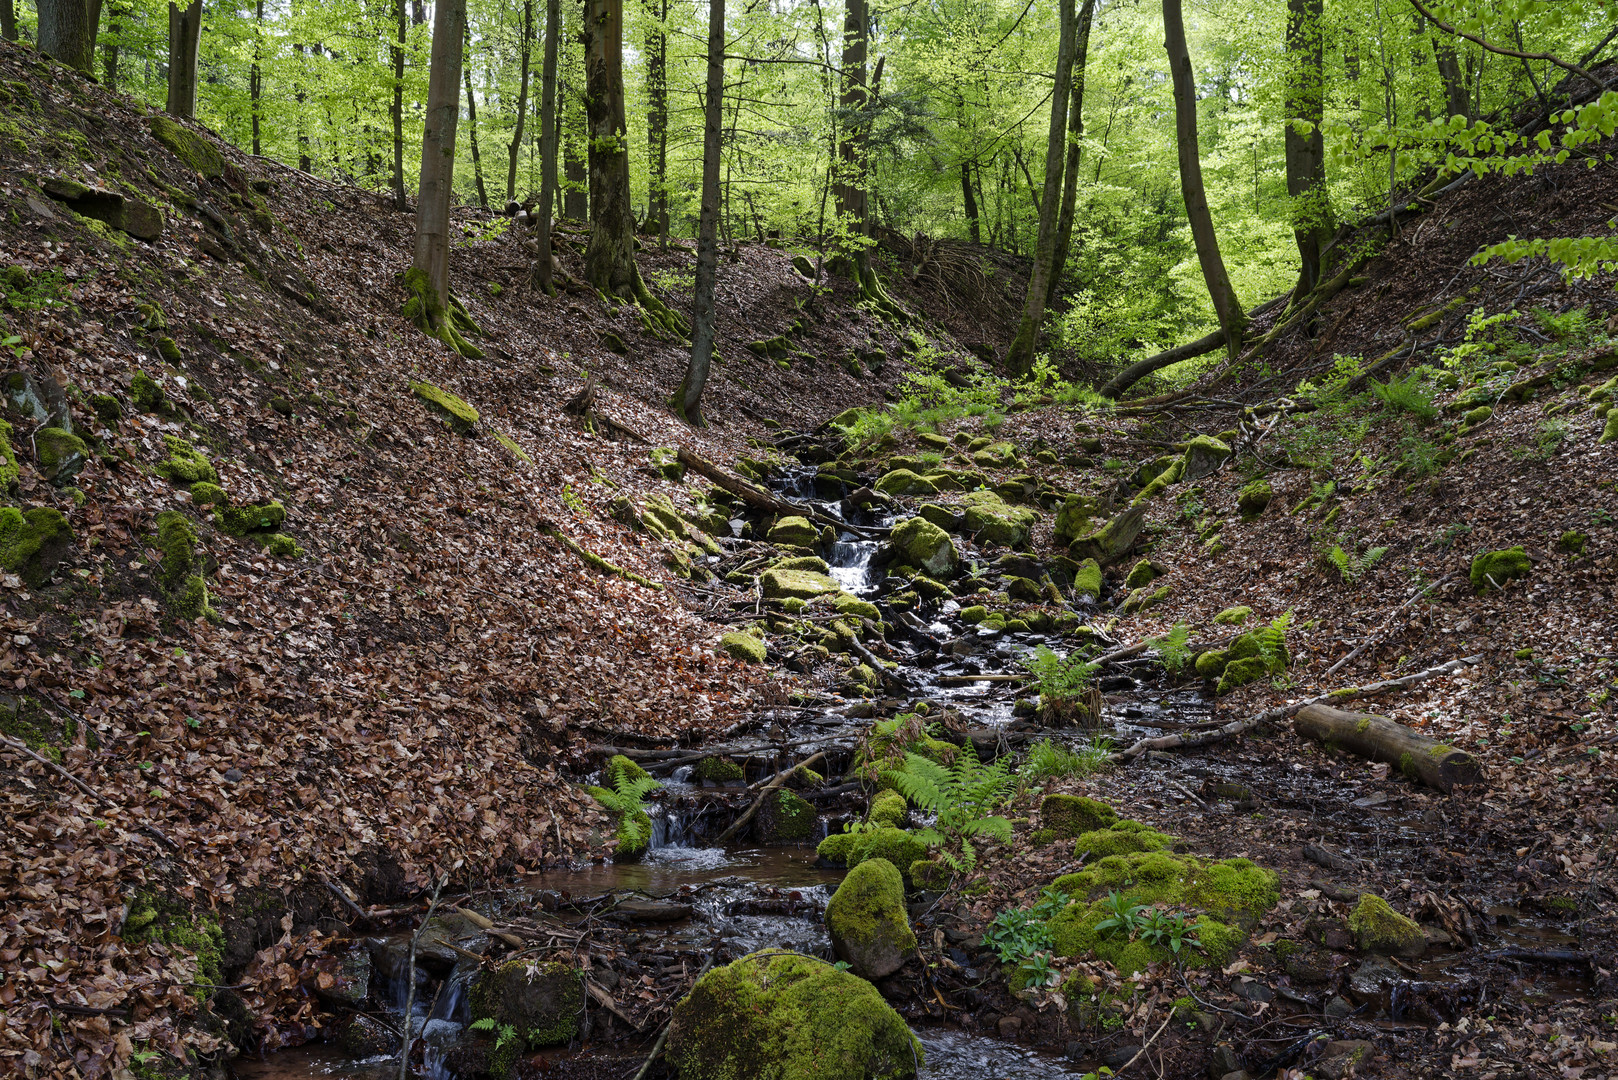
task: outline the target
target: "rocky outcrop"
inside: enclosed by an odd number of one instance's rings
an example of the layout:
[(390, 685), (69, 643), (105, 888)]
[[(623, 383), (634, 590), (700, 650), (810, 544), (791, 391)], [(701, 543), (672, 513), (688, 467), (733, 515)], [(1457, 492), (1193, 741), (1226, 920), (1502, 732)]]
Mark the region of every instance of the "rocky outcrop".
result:
[(510, 1025), (533, 1048), (567, 1043), (577, 1035), (585, 999), (582, 973), (568, 963), (513, 960), (482, 976), (473, 988), (470, 1003), (473, 1022), (489, 1017), (499, 1026)]
[(923, 518), (916, 517), (905, 520), (894, 528), (888, 540), (888, 555), (894, 564), (914, 567), (936, 577), (952, 575), (956, 565), (956, 554), (949, 533)]

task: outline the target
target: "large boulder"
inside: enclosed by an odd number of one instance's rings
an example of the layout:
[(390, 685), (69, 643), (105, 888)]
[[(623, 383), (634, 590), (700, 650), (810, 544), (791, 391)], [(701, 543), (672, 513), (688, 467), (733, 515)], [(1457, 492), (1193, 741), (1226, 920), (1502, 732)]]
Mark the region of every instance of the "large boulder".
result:
[(906, 520), (894, 527), (888, 542), (893, 562), (918, 568), (935, 577), (947, 576), (953, 573), (956, 565), (956, 554), (949, 533), (923, 518), (915, 517)]
[(1219, 439), (1206, 436), (1198, 436), (1188, 441), (1184, 456), (1181, 479), (1187, 482), (1196, 480), (1211, 474), (1219, 469), (1232, 453), (1231, 447)]
[(1099, 510), (1099, 500), (1077, 495), (1068, 495), (1057, 513), (1053, 527), (1054, 540), (1059, 545), (1068, 545), (1092, 531), (1092, 519)]
[(804, 570), (769, 569), (759, 577), (764, 597), (768, 599), (778, 599), (794, 598), (802, 600), (810, 600), (822, 595), (840, 592), (840, 586), (827, 575)]
[(811, 548), (819, 542), (819, 529), (806, 518), (801, 516), (786, 516), (779, 519), (769, 531), (766, 538), (772, 543)]
[(900, 468), (890, 471), (879, 478), (873, 486), (877, 492), (890, 495), (905, 495), (934, 494), (939, 490), (936, 483), (917, 474), (910, 469)]
[(814, 806), (792, 792), (784, 789), (778, 790), (763, 800), (755, 820), (755, 832), (763, 843), (796, 843), (810, 839), (816, 830), (817, 812)]
[(979, 542), (1014, 547), (1026, 543), (1038, 515), (1030, 509), (1008, 505), (998, 494), (988, 491), (968, 493), (961, 501), (966, 506), (964, 518), (966, 530), (974, 535)]
[(871, 984), (824, 961), (797, 954), (766, 949), (706, 973), (674, 1010), (665, 1057), (681, 1080), (906, 1080), (915, 1076), (925, 1053), (902, 1019)]
[(904, 904), (904, 885), (899, 870), (885, 859), (872, 858), (851, 869), (826, 907), (825, 922), (837, 955), (862, 977), (875, 980), (896, 972), (916, 950), (916, 940), (909, 924)]
[(1092, 533), (1074, 540), (1069, 546), (1070, 552), (1078, 559), (1092, 558), (1104, 566), (1122, 559), (1132, 547), (1144, 527), (1145, 506), (1133, 506), (1109, 521), (1106, 525)]
[(524, 1038), (530, 1048), (569, 1043), (578, 1033), (580, 1016), (585, 1003), (583, 980), (579, 970), (568, 963), (513, 960), (482, 976), (473, 988), (470, 1000), (471, 1020), (493, 1019), (497, 1026), (509, 1025)]
[(73, 545), (73, 534), (71, 526), (64, 515), (56, 509), (42, 507), (23, 512), (11, 507), (0, 507), (0, 569), (20, 575), (29, 587), (40, 587), (49, 580), (55, 567), (69, 556)]

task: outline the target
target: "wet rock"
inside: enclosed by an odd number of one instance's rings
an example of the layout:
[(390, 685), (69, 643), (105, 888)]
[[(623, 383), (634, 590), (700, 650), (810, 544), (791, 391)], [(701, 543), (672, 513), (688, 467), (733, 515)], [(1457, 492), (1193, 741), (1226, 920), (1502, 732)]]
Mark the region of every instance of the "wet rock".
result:
[(1340, 1019), (1350, 1016), (1355, 1010), (1354, 1004), (1339, 994), (1333, 997), (1326, 1005), (1323, 1011), (1325, 1016), (1330, 1019)]
[(1403, 979), (1403, 975), (1391, 961), (1381, 956), (1371, 956), (1361, 963), (1349, 978), (1348, 991), (1353, 997), (1361, 1001), (1370, 1001), (1378, 999), (1394, 985)]
[(771, 543), (813, 548), (819, 541), (819, 529), (805, 518), (798, 516), (781, 517), (769, 531), (767, 537)]
[(1015, 1039), (1022, 1029), (1024, 1022), (1017, 1016), (1002, 1016), (995, 1025), (1000, 1038), (1009, 1040)]
[(901, 1080), (914, 1077), (924, 1052), (901, 1018), (869, 983), (817, 959), (771, 950), (753, 954), (705, 974), (674, 1010), (665, 1058), (681, 1077), (747, 1077), (751, 1080), (781, 1080), (810, 1076), (836, 1080), (861, 1080), (878, 1077)]
[(1142, 1048), (1139, 1044), (1126, 1043), (1106, 1051), (1102, 1057), (1103, 1064), (1116, 1071), (1122, 1069), (1132, 1061)]
[(814, 834), (817, 815), (813, 806), (792, 792), (782, 789), (765, 798), (755, 818), (756, 833), (763, 843), (792, 843), (807, 840)]
[(333, 1040), (342, 1052), (355, 1059), (362, 1059), (397, 1053), (400, 1043), (400, 1036), (371, 1017), (361, 1014), (356, 1014), (338, 1028)]
[(56, 428), (70, 433), (74, 430), (71, 418), (71, 410), (65, 391), (55, 380), (26, 371), (13, 371), (0, 376), (0, 385), (10, 406), (41, 428)]
[(668, 902), (628, 900), (619, 902), (612, 910), (612, 914), (625, 917), (634, 923), (665, 923), (679, 921), (690, 917), (693, 911), (692, 905)]
[(1240, 979), (1233, 987), (1234, 992), (1243, 999), (1254, 1002), (1269, 1002), (1274, 1000), (1275, 996), (1274, 990), (1262, 982), (1249, 979)]
[(952, 574), (956, 565), (956, 554), (949, 533), (923, 518), (917, 517), (908, 519), (896, 526), (890, 535), (887, 546), (889, 561), (918, 568), (934, 576), (946, 576)]
[(318, 976), (315, 985), (317, 994), (328, 1003), (356, 1008), (365, 1001), (368, 995), (371, 972), (371, 957), (367, 950), (355, 947), (341, 957), (335, 971)]
[(1207, 1066), (1207, 1072), (1210, 1077), (1222, 1080), (1227, 1074), (1241, 1070), (1244, 1066), (1242, 1061), (1229, 1044), (1221, 1043), (1210, 1050)]
[(472, 1020), (493, 1019), (497, 1025), (510, 1025), (523, 1037), (530, 1048), (568, 1043), (577, 1035), (585, 998), (581, 971), (567, 963), (514, 960), (484, 975), (473, 987), (470, 1002)]
[[(1294, 943), (1287, 943), (1290, 947), (1283, 955), (1283, 969), (1295, 981), (1308, 984), (1319, 984), (1329, 981), (1333, 970), (1333, 954), (1310, 945), (1298, 945)], [(1282, 952), (1278, 943), (1278, 955)]]
[(1094, 558), (1101, 566), (1118, 561), (1131, 549), (1144, 528), (1145, 506), (1135, 506), (1125, 511), (1094, 532), (1076, 539), (1068, 546), (1072, 556), (1079, 559)]
[(1357, 947), (1365, 952), (1391, 953), (1407, 957), (1418, 957), (1424, 953), (1427, 945), (1425, 936), (1417, 923), (1395, 911), (1386, 901), (1372, 893), (1363, 893), (1349, 920), (1349, 928), (1354, 933)]
[(760, 583), (765, 599), (777, 599), (794, 598), (804, 600), (809, 600), (819, 596), (839, 592), (841, 588), (829, 576), (808, 571), (772, 569), (764, 572), (760, 577)]
[(904, 908), (904, 884), (898, 869), (886, 859), (871, 858), (853, 867), (827, 905), (825, 923), (837, 955), (849, 964), (854, 973), (868, 979), (877, 979), (896, 972), (915, 951), (916, 942)]
[[(416, 965), (440, 977), (453, 969), (462, 954), (457, 949), (480, 954), (488, 947), (488, 936), (472, 921), (458, 912), (432, 919), (423, 930), (416, 948)], [(371, 959), (377, 971), (389, 979), (399, 980), (407, 977), (412, 935), (407, 932), (382, 939), (373, 939), (369, 944)]]

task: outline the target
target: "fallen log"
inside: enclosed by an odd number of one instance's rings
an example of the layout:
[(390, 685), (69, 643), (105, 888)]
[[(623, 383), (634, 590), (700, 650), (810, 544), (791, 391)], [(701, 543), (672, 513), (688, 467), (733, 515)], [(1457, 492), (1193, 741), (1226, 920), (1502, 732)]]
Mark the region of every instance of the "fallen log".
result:
[(1457, 784), (1472, 785), (1482, 782), (1481, 767), (1473, 755), (1420, 734), (1386, 717), (1338, 709), (1322, 704), (1310, 704), (1299, 710), (1295, 718), (1295, 729), (1299, 735), (1371, 760), (1390, 763), (1410, 778), (1447, 793)]
[(714, 846), (721, 846), (740, 833), (743, 828), (752, 820), (763, 803), (764, 799), (786, 782), (798, 769), (803, 768), (825, 758), (824, 751), (817, 753), (779, 773), (771, 779), (748, 809), (728, 826), (714, 842)]
[(681, 445), (677, 451), (678, 461), (687, 468), (705, 477), (723, 490), (735, 496), (754, 508), (777, 515), (803, 516), (817, 523), (867, 536), (884, 536), (890, 530), (850, 525), (775, 495), (728, 471)]

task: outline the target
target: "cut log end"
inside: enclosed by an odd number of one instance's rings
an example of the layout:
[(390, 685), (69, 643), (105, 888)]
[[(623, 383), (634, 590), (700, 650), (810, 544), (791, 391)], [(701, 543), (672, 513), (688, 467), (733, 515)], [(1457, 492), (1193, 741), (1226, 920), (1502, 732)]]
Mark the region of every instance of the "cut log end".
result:
[(1375, 761), (1386, 762), (1414, 781), (1447, 793), (1457, 786), (1482, 785), (1484, 778), (1480, 764), (1467, 752), (1425, 736), (1388, 718), (1366, 713), (1352, 712), (1316, 704), (1303, 707), (1296, 715), (1295, 726), (1299, 735), (1333, 748)]

